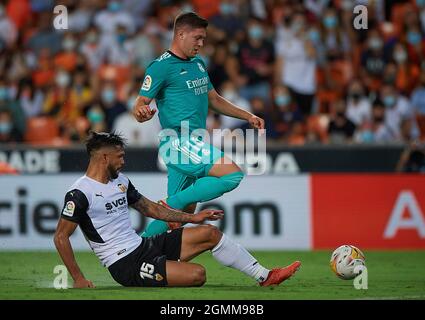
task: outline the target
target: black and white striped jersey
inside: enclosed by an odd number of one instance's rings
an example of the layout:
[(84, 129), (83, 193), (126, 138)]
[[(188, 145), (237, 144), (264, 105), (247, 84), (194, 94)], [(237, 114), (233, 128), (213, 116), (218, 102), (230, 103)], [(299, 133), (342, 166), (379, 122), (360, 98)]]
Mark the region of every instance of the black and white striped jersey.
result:
[(117, 178), (104, 184), (90, 178), (85, 175), (80, 178), (74, 183), (66, 194), (61, 217), (72, 222), (78, 223), (83, 233), (91, 248), (104, 266), (108, 267), (118, 260), (126, 256), (138, 247), (141, 243), (142, 239), (135, 231), (132, 227), (129, 214), (128, 206), (139, 200), (141, 196), (126, 176), (120, 173)]

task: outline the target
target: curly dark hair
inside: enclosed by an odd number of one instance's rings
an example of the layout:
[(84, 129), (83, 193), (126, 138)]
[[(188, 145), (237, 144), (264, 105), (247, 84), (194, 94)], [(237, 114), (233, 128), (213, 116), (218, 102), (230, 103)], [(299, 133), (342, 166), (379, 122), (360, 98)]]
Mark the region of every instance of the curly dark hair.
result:
[(119, 133), (113, 132), (109, 133), (105, 132), (91, 132), (91, 133), (86, 142), (86, 149), (89, 156), (90, 156), (96, 151), (104, 147), (113, 146), (125, 147), (126, 143), (125, 139)]

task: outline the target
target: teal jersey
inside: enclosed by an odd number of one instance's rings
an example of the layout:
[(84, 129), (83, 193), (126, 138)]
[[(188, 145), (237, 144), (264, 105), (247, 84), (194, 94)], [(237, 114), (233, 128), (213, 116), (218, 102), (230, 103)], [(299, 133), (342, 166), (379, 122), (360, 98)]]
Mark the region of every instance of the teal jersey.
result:
[(208, 92), (213, 89), (205, 64), (200, 58), (196, 57), (189, 59), (183, 59), (178, 57), (168, 50), (151, 63), (147, 68), (142, 86), (138, 95), (150, 98), (155, 98), (159, 113), (160, 122), (163, 129), (172, 129), (178, 132), (181, 126), (181, 121), (189, 121), (189, 132), (191, 132), (196, 129), (205, 129), (208, 110)]

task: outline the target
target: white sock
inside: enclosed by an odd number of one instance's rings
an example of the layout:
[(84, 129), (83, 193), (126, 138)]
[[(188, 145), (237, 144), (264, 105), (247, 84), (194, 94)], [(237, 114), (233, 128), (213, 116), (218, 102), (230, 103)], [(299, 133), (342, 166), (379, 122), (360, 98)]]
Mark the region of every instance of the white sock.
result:
[(260, 265), (256, 259), (244, 248), (239, 244), (235, 242), (229, 238), (224, 234), (222, 234), (222, 237), (218, 244), (212, 249), (212, 254), (217, 261), (226, 266), (234, 268), (239, 270), (243, 272), (249, 276), (254, 278), (256, 281), (261, 282), (267, 279), (268, 274), (269, 270)]

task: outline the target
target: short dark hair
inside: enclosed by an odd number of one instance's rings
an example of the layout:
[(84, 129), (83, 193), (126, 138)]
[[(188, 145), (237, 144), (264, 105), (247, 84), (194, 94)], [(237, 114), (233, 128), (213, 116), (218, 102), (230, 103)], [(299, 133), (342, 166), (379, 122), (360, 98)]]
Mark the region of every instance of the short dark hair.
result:
[(119, 134), (114, 132), (110, 133), (104, 132), (91, 132), (91, 133), (86, 142), (86, 149), (89, 156), (93, 155), (93, 152), (98, 150), (104, 147), (114, 146), (125, 147), (126, 143), (124, 138)]
[(174, 31), (178, 30), (179, 29), (184, 26), (188, 26), (195, 29), (196, 28), (207, 28), (208, 24), (208, 21), (200, 16), (194, 12), (187, 12), (181, 14), (177, 16), (174, 22)]

